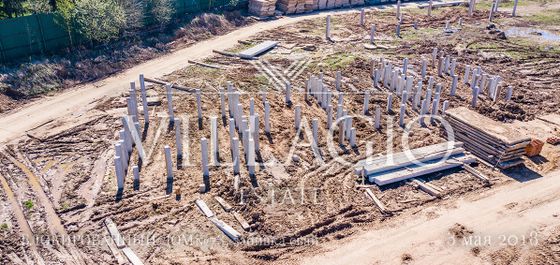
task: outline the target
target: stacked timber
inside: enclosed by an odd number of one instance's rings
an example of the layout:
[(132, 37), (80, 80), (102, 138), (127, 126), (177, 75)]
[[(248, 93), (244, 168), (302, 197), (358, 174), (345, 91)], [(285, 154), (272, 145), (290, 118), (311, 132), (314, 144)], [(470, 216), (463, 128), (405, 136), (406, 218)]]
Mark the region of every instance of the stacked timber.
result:
[(476, 158), (470, 154), (466, 153), (462, 142), (449, 141), (444, 143), (437, 144), (388, 155), (362, 160), (357, 163), (354, 167), (355, 173), (361, 175), (368, 177), (369, 181), (381, 186), (425, 175), (476, 162)]
[(480, 158), (499, 168), (503, 169), (524, 163), (522, 157), (525, 153), (525, 147), (530, 143), (531, 139), (523, 135), (512, 127), (502, 123), (495, 121), (469, 109), (464, 107), (446, 110), (446, 119), (453, 129), (455, 140), (463, 141), (466, 149)]
[(249, 0), (249, 12), (254, 15), (262, 17), (274, 16), (276, 9), (276, 0)]

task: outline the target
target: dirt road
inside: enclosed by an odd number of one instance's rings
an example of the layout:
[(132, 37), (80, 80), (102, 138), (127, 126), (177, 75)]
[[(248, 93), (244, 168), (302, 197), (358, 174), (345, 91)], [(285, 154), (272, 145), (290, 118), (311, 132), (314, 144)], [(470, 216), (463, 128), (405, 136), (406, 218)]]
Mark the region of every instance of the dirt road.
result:
[[(490, 190), (480, 198), (464, 198), (448, 208), (429, 208), (415, 214), (416, 218), (402, 216), (401, 220), (379, 230), (374, 230), (348, 239), (347, 243), (334, 242), (327, 247), (328, 253), (313, 256), (302, 263), (307, 264), (401, 264), (404, 254), (409, 254), (413, 261), (411, 264), (487, 264), (484, 260), (472, 254), (471, 249), (479, 245), (465, 243), (464, 239), (455, 239), (448, 231), (454, 224), (458, 223), (473, 231), (473, 239), (484, 238), (480, 241), (490, 243), (479, 248), (493, 250), (512, 245), (518, 247), (529, 247), (538, 242), (530, 239), (536, 235), (539, 241), (543, 239), (539, 236), (543, 230), (560, 222), (560, 183), (558, 179), (560, 171), (555, 171), (541, 178), (528, 182), (521, 183), (517, 182)], [(489, 238), (490, 242), (483, 239)], [(524, 235), (526, 240), (522, 241)]]

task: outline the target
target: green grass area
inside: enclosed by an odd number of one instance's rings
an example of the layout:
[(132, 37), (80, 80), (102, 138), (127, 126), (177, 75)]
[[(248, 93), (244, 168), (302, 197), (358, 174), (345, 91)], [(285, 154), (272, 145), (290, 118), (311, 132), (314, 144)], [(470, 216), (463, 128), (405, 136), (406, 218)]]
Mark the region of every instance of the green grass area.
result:
[(9, 227), (7, 223), (3, 223), (0, 225), (0, 229), (1, 231), (8, 230)]
[(333, 70), (338, 70), (346, 67), (353, 63), (356, 59), (358, 57), (354, 54), (345, 52), (341, 52), (329, 55), (316, 65), (319, 67), (328, 68), (326, 69)]
[(526, 19), (532, 22), (548, 26), (560, 26), (560, 9), (553, 9), (551, 10), (546, 10), (532, 15), (527, 17)]
[(241, 44), (241, 43), (232, 48), (225, 51), (232, 53), (238, 53), (253, 46), (254, 45), (246, 44)]
[(23, 202), (24, 207), (29, 210), (33, 208), (34, 206), (34, 205), (33, 201), (29, 200), (27, 200)]
[(266, 86), (270, 84), (270, 82), (268, 78), (264, 75), (262, 74), (258, 74), (260, 75), (255, 76), (255, 79), (259, 85), (264, 86)]

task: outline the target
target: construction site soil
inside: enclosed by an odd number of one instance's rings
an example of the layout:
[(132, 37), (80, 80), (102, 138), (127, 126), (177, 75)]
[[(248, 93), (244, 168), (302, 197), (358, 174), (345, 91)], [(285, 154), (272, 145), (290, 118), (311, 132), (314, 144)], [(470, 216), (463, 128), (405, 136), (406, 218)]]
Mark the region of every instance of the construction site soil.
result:
[[(393, 112), (387, 113), (387, 91), (372, 87), (371, 72), (381, 58), (398, 66), (406, 56), (417, 73), (423, 57), (428, 60), (428, 75), (443, 85), (442, 101), (449, 100), (450, 108), (465, 106), (495, 120), (509, 123), (530, 121), (545, 114), (558, 113), (559, 105), (560, 48), (558, 44), (538, 43), (525, 39), (504, 37), (503, 28), (523, 24), (523, 17), (512, 18), (503, 11), (495, 15), (495, 26), (488, 27), (488, 10), (478, 10), (470, 18), (465, 7), (435, 9), (430, 18), (423, 9), (403, 9), (401, 38), (395, 36), (396, 19), (394, 10), (367, 10), (366, 16), (367, 25), (375, 24), (378, 48), (371, 50), (364, 47), (369, 41), (369, 26), (359, 26), (359, 12), (332, 16), (331, 42), (324, 39), (325, 18), (312, 19), (271, 30), (248, 39), (247, 43), (276, 40), (280, 45), (255, 61), (217, 55), (203, 61), (223, 69), (217, 69), (193, 65), (163, 77), (144, 76), (202, 90), (203, 121), (197, 121), (196, 97), (191, 93), (177, 90), (173, 93), (174, 112), (187, 126), (188, 146), (184, 146), (188, 154), (174, 172), (173, 194), (166, 195), (166, 174), (163, 147), (167, 145), (175, 150), (175, 132), (168, 128), (167, 105), (164, 86), (148, 84), (148, 95), (162, 104), (150, 107), (151, 120), (143, 135), (147, 161), (142, 165), (140, 191), (133, 191), (132, 176), (127, 176), (123, 197), (116, 201), (116, 177), (113, 169), (114, 143), (122, 126), (120, 117), (126, 110), (126, 96), (100, 99), (93, 110), (50, 122), (34, 129), (16, 143), (8, 145), (0, 156), (0, 208), (0, 217), (8, 224), (0, 229), (0, 264), (16, 264), (43, 259), (45, 263), (64, 261), (82, 264), (115, 264), (126, 260), (113, 243), (103, 223), (108, 216), (114, 221), (126, 242), (145, 264), (292, 264), (300, 262), (303, 256), (320, 255), (323, 244), (344, 239), (364, 231), (397, 224), (396, 217), (415, 218), (420, 209), (427, 207), (454, 207), (455, 200), (466, 196), (472, 198), (497, 186), (542, 175), (558, 168), (558, 147), (549, 147), (543, 152), (546, 162), (526, 159), (524, 166), (500, 171), (481, 163), (475, 168), (491, 179), (491, 186), (463, 170), (449, 170), (421, 178), (442, 189), (442, 198), (435, 198), (407, 183), (401, 182), (381, 187), (374, 185), (368, 186), (387, 207), (388, 213), (381, 213), (359, 187), (363, 180), (354, 174), (352, 165), (368, 155), (403, 151), (404, 128), (399, 127), (397, 109), (399, 99), (394, 97)], [(253, 179), (242, 166), (239, 181), (239, 190), (235, 190), (231, 164), (228, 123), (218, 119), (220, 166), (210, 166), (210, 191), (200, 194), (199, 187), (202, 182), (200, 137), (210, 138), (210, 116), (220, 116), (219, 90), (229, 81), (243, 94), (240, 100), (247, 111), (250, 97), (255, 99), (255, 111), (263, 116), (263, 91), (271, 105), (271, 135), (260, 134), (259, 164)], [(294, 106), (302, 105), (303, 127), (310, 128), (311, 118), (317, 118), (320, 124), (327, 124), (324, 112), (313, 100), (305, 101), (302, 90), (308, 77), (322, 73), (327, 87), (335, 87), (335, 71), (342, 71), (344, 108), (355, 114), (362, 113), (363, 91), (371, 90), (370, 113), (378, 106), (382, 107), (382, 128), (377, 131), (367, 119), (356, 119), (358, 146), (353, 148), (328, 147), (328, 131), (322, 125), (319, 130), (319, 159), (312, 151), (308, 134), (297, 135), (294, 126)], [(559, 264), (557, 231), (545, 239), (543, 244), (530, 248), (510, 247), (493, 251), (473, 249), (472, 255), (479, 256), (493, 264), (510, 264), (514, 261), (524, 264)], [(476, 109), (471, 107), (471, 89), (461, 81), (465, 65), (481, 66), (485, 71), (502, 77), (504, 85), (514, 87), (512, 100), (505, 102), (505, 88), (496, 103), (482, 96)], [(430, 59), (433, 47), (457, 59), (457, 71), (460, 75), (456, 98), (449, 96), (450, 76), (439, 77)], [(444, 130), (437, 123), (425, 127), (415, 126), (408, 134), (408, 147), (416, 148), (446, 141)], [(219, 218), (241, 232), (243, 240), (234, 244), (202, 214), (193, 202), (202, 198)], [(282, 83), (266, 77), (265, 68), (289, 77), (293, 88), (292, 105), (285, 105)], [(244, 231), (231, 213), (223, 210), (213, 196), (222, 196), (250, 224), (250, 230)], [(457, 223), (449, 232), (459, 239), (473, 232)], [(417, 113), (408, 106), (406, 122), (415, 120)], [(402, 264), (413, 263), (415, 257), (403, 252)], [(33, 243), (22, 242), (22, 235), (43, 239)], [(456, 31), (452, 35), (442, 32), (446, 22)], [(139, 156), (135, 151), (129, 163), (136, 164)], [(241, 44), (233, 52), (238, 52), (250, 44)], [(412, 27), (417, 20), (418, 30)]]

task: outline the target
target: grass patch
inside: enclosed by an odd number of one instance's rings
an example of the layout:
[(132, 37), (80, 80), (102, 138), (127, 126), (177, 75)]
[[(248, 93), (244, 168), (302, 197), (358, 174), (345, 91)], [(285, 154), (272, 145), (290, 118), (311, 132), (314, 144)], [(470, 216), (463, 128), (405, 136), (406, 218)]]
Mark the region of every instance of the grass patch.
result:
[(1, 230), (3, 231), (8, 230), (9, 227), (7, 223), (2, 223), (0, 226), (0, 230)]
[(546, 10), (532, 15), (526, 18), (529, 21), (543, 25), (552, 26), (556, 26), (560, 25), (560, 9), (555, 9), (551, 10)]
[(24, 207), (29, 210), (33, 208), (34, 206), (34, 205), (33, 201), (29, 200), (27, 200), (23, 202)]
[(256, 81), (259, 85), (264, 86), (269, 85), (270, 83), (269, 79), (264, 75), (262, 74), (258, 74), (260, 75), (255, 76), (255, 79)]
[(342, 53), (338, 53), (332, 54), (328, 56), (316, 66), (321, 67), (323, 67), (332, 70), (338, 70), (344, 68), (348, 66), (356, 60), (357, 56), (353, 54), (345, 52), (340, 52)]
[(253, 46), (254, 45), (246, 44), (241, 44), (241, 43), (232, 48), (225, 51), (232, 53), (238, 53)]

